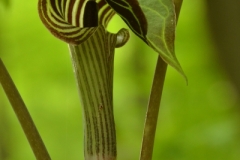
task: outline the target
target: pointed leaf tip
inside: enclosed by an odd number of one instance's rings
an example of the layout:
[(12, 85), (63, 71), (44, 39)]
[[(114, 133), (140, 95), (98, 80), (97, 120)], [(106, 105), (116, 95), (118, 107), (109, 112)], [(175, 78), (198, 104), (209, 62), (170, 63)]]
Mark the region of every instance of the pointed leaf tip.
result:
[(142, 10), (147, 20), (148, 24), (148, 29), (146, 37), (149, 46), (155, 50), (162, 58), (165, 62), (177, 70), (184, 78), (187, 82), (187, 78), (179, 62), (176, 57), (175, 52), (174, 46), (176, 25), (176, 17), (174, 4), (172, 0), (153, 0), (151, 1), (139, 0), (139, 3)]
[(180, 64), (177, 59), (175, 55), (174, 46), (175, 37), (176, 21), (176, 17), (174, 4), (173, 0), (133, 0), (129, 1), (125, 0), (106, 0), (109, 4), (122, 18), (134, 33), (138, 36), (154, 50), (158, 53), (165, 62), (177, 70), (184, 77), (187, 83), (187, 78), (182, 69)]

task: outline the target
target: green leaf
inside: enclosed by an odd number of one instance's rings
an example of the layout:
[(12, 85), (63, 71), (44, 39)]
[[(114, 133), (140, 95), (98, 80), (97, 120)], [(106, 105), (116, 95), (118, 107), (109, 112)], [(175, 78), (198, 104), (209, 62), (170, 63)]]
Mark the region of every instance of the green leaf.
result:
[(174, 5), (173, 0), (133, 0), (129, 1), (125, 0), (124, 1), (120, 0), (106, 0), (109, 4), (122, 18), (133, 31), (134, 33), (142, 39), (154, 50), (158, 53), (164, 61), (173, 67), (179, 72), (186, 78), (186, 77), (175, 55), (174, 45), (176, 24), (176, 18)]

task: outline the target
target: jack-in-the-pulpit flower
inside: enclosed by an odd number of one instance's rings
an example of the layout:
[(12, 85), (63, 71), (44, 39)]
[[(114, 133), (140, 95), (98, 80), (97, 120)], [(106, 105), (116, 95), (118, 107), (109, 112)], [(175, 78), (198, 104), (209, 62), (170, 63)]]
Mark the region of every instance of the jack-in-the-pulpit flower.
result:
[(40, 17), (43, 23), (53, 35), (69, 44), (71, 56), (80, 96), (81, 103), (83, 107), (84, 123), (84, 154), (86, 160), (112, 160), (116, 159), (117, 152), (116, 149), (116, 139), (113, 109), (113, 72), (114, 52), (115, 48), (123, 46), (129, 38), (129, 32), (125, 29), (121, 29), (117, 34), (110, 33), (106, 30), (107, 24), (115, 13), (104, 0), (39, 0), (38, 8)]

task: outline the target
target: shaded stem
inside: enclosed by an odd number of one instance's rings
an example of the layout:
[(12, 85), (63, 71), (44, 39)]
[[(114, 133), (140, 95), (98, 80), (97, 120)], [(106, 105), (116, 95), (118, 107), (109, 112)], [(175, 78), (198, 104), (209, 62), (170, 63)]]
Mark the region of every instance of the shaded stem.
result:
[[(158, 56), (157, 64), (156, 67), (152, 86), (149, 100), (149, 104), (148, 104), (146, 117), (145, 122), (143, 137), (141, 153), (140, 158), (140, 160), (151, 160), (152, 158), (153, 149), (155, 136), (159, 111), (162, 94), (165, 78), (167, 68), (167, 64), (164, 62), (160, 56)], [(178, 19), (182, 3), (182, 0), (174, 0), (176, 16), (177, 21)]]
[(143, 139), (142, 146), (141, 155), (140, 159), (143, 160), (151, 160), (152, 158), (152, 154), (156, 129), (158, 116), (160, 103), (161, 101), (162, 93), (165, 77), (166, 72), (167, 68), (167, 64), (163, 61), (161, 57), (159, 55), (158, 59), (155, 72), (154, 78), (151, 91), (148, 107), (145, 123)]
[(51, 159), (45, 146), (30, 115), (15, 85), (8, 72), (1, 59), (0, 60), (0, 82), (8, 98), (17, 117), (19, 121), (31, 147), (34, 153), (37, 160), (49, 160)]

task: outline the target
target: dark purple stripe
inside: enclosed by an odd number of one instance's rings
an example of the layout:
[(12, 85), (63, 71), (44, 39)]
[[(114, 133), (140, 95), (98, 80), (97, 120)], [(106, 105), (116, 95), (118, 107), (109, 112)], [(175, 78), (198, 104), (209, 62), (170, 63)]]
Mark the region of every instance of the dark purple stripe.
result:
[[(136, 0), (132, 0), (127, 2), (120, 0), (114, 0), (114, 3), (113, 0), (106, 0), (110, 6), (114, 9), (133, 30), (133, 31), (139, 35), (146, 36), (147, 32), (147, 21), (140, 7), (139, 6), (138, 2)], [(120, 6), (121, 5), (132, 8), (132, 12), (129, 10)], [(135, 15), (138, 18), (136, 19), (135, 20)]]

